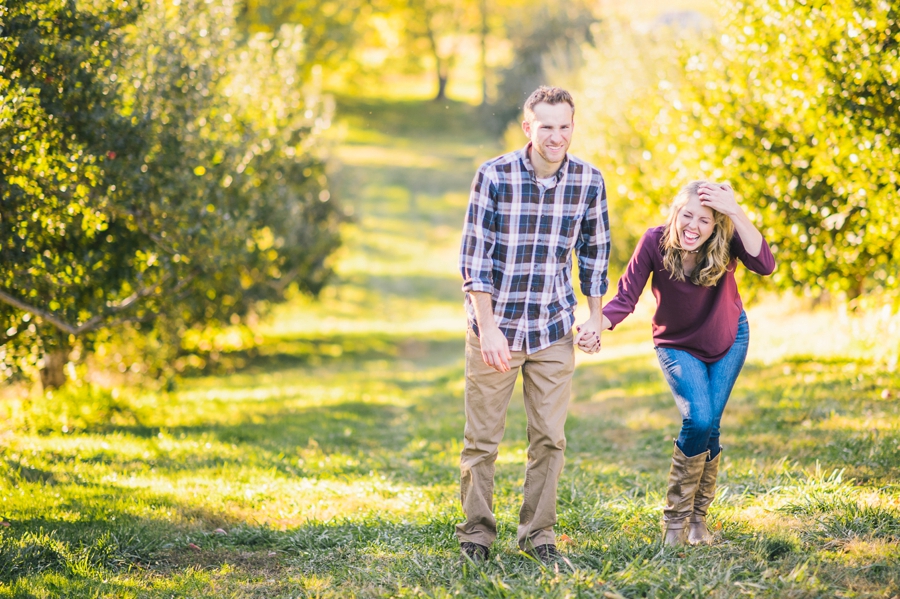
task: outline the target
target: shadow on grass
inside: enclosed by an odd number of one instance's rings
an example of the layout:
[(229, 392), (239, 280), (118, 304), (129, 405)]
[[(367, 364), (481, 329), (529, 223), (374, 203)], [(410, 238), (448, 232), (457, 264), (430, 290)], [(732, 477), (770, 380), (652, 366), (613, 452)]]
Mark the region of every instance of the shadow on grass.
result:
[[(882, 588), (895, 584), (900, 518), (893, 507), (867, 506), (861, 497), (842, 497), (849, 487), (836, 485), (831, 493), (799, 492), (778, 512), (796, 519), (787, 532), (759, 530), (745, 519), (726, 519), (728, 544), (669, 552), (658, 547), (659, 515), (667, 458), (662, 437), (677, 429), (671, 399), (653, 361), (630, 359), (578, 367), (569, 430), (569, 460), (559, 493), (560, 519), (557, 532), (573, 540), (564, 550), (577, 572), (556, 574), (520, 556), (515, 549), (515, 513), (521, 498), (522, 463), (508, 459), (509, 443), (524, 447), (524, 414), (514, 398), (498, 471), (496, 497), (501, 529), (494, 560), (473, 576), (460, 571), (453, 527), (460, 517), (456, 501), (442, 496), (433, 510), (379, 517), (375, 508), (358, 516), (279, 529), (253, 525), (246, 514), (257, 507), (248, 499), (240, 512), (226, 513), (196, 500), (146, 488), (127, 489), (113, 484), (74, 485), (56, 508), (79, 516), (74, 521), (46, 518), (19, 520), (0, 532), (0, 581), (33, 584), (43, 575), (60, 574), (72, 590), (89, 578), (99, 584), (110, 573), (127, 573), (132, 585), (148, 589), (162, 577), (185, 579), (231, 568), (235, 586), (262, 580), (255, 596), (280, 596), (298, 590), (296, 579), (325, 581), (335, 597), (364, 585), (370, 596), (388, 596), (403, 588), (457, 588), (464, 594), (561, 596), (567, 584), (576, 590), (589, 577), (592, 587), (629, 596), (673, 596), (687, 588), (699, 589), (692, 596), (730, 596), (747, 580), (767, 596), (815, 596), (820, 589), (808, 580), (826, 581), (834, 587)], [(80, 462), (112, 465), (115, 472), (152, 468), (155, 476), (188, 471), (228, 478), (248, 467), (277, 483), (319, 478), (358, 481), (373, 470), (410, 486), (452, 485), (456, 477), (456, 447), (463, 428), (459, 387), (462, 343), (459, 339), (420, 341), (425, 347), (403, 349), (396, 336), (336, 336), (284, 340), (299, 346), (287, 354), (321, 352), (326, 342), (341, 347), (340, 360), (325, 366), (300, 366), (299, 377), (346, 377), (353, 369), (384, 362), (377, 380), (409, 396), (403, 405), (346, 400), (327, 405), (290, 407), (291, 396), (238, 402), (243, 414), (236, 422), (166, 426), (167, 439), (210, 440), (214, 447), (201, 451), (197, 442), (161, 446), (150, 459), (117, 462), (116, 454), (80, 455)], [(816, 455), (826, 469), (845, 467), (844, 457), (859, 432), (844, 419), (891, 408), (874, 393), (897, 379), (861, 364), (800, 361), (776, 367), (749, 365), (740, 380), (724, 424), (729, 461), (777, 461), (797, 439), (822, 445), (824, 436), (839, 449), (833, 456), (825, 446)], [(742, 495), (746, 473), (731, 470), (723, 477), (741, 500), (784, 486), (770, 473), (756, 481), (752, 492)], [(170, 514), (168, 518), (140, 517), (128, 513), (133, 502)], [(890, 474), (888, 457), (868, 448), (882, 478)], [(779, 419), (802, 417), (811, 425), (784, 429)], [(280, 373), (281, 358), (253, 366)], [(824, 400), (832, 403), (817, 422), (809, 418)], [(772, 442), (758, 451), (757, 435), (773, 434)], [(46, 490), (57, 488), (39, 477), (29, 482)], [(437, 372), (421, 375), (426, 364), (438, 364)], [(135, 429), (120, 428), (116, 434), (135, 435)], [(408, 350), (409, 364), (396, 358)], [(13, 485), (30, 481), (24, 474)]]
[(356, 130), (373, 130), (385, 135), (415, 138), (433, 139), (436, 135), (443, 139), (452, 139), (457, 138), (468, 143), (480, 137), (487, 141), (493, 141), (494, 137), (483, 125), (483, 114), (478, 107), (465, 103), (448, 99), (440, 102), (425, 100), (408, 100), (365, 98), (354, 96), (338, 96), (337, 101), (337, 111), (339, 118), (352, 122)]
[[(798, 357), (777, 365), (747, 364), (737, 382), (722, 421), (722, 440), (728, 451), (728, 459), (746, 459), (773, 462), (786, 458), (804, 468), (819, 466), (825, 470), (840, 469), (857, 480), (896, 480), (900, 470), (900, 431), (893, 422), (895, 403), (884, 389), (900, 389), (900, 374), (880, 371), (873, 364), (844, 359), (817, 359)], [(681, 422), (669, 390), (651, 359), (628, 360), (583, 366), (576, 371), (570, 421), (569, 447), (575, 451), (622, 451), (641, 461), (640, 446), (646, 446), (649, 456), (655, 451), (661, 461), (667, 456), (662, 441), (678, 436)]]
[(864, 565), (807, 547), (798, 536), (782, 532), (754, 535), (738, 532), (728, 544), (711, 547), (663, 549), (658, 542), (658, 524), (649, 518), (628, 524), (612, 515), (598, 527), (587, 519), (565, 530), (578, 544), (562, 547), (568, 564), (543, 566), (520, 554), (514, 543), (514, 527), (504, 523), (489, 561), (480, 567), (461, 566), (453, 527), (459, 516), (443, 510), (428, 520), (412, 523), (377, 518), (313, 523), (283, 531), (236, 524), (220, 532), (184, 528), (159, 520), (122, 518), (113, 528), (108, 521), (85, 521), (76, 526), (69, 523), (37, 520), (17, 524), (29, 532), (0, 537), (0, 581), (15, 584), (22, 579), (42, 582), (49, 573), (67, 577), (54, 583), (69, 596), (102, 580), (106, 593), (115, 592), (117, 581), (107, 581), (110, 575), (128, 573), (128, 591), (152, 589), (161, 576), (172, 580), (166, 589), (189, 593), (192, 573), (216, 573), (219, 586), (230, 575), (236, 584), (265, 580), (269, 586), (257, 587), (255, 596), (276, 596), (305, 589), (303, 581), (328, 581), (331, 597), (348, 596), (366, 588), (365, 596), (390, 596), (404, 588), (459, 590), (467, 596), (564, 596), (569, 589), (591, 589), (588, 596), (727, 597), (739, 592), (745, 581), (762, 596), (822, 596), (832, 590), (821, 583), (842, 587), (850, 583), (864, 594), (867, 587), (882, 588), (897, 584), (896, 553), (890, 551)]
[(381, 299), (385, 296), (391, 297), (414, 298), (421, 302), (450, 302), (459, 306), (461, 313), (464, 295), (461, 289), (461, 278), (453, 276), (452, 272), (444, 276), (426, 275), (371, 275), (355, 274), (344, 279), (343, 284), (357, 286), (378, 294)]
[[(463, 354), (464, 340), (461, 334), (436, 334), (426, 335), (367, 332), (362, 334), (343, 333), (308, 335), (269, 336), (260, 347), (221, 354), (218, 362), (211, 370), (196, 372), (185, 377), (186, 382), (202, 382), (204, 378), (224, 372), (230, 373), (235, 380), (226, 384), (241, 384), (242, 377), (248, 378), (245, 384), (253, 384), (249, 379), (261, 375), (302, 375), (307, 368), (326, 369), (334, 372), (361, 371), (368, 363), (398, 360), (416, 361), (410, 368), (445, 366), (458, 361)], [(322, 372), (307, 372), (313, 378)]]

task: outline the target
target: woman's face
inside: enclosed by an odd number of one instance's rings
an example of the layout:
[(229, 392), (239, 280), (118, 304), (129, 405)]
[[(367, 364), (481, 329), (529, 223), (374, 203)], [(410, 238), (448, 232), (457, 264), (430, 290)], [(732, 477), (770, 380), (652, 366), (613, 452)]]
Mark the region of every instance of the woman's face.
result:
[(715, 225), (715, 220), (712, 208), (701, 205), (700, 200), (696, 195), (692, 195), (684, 206), (680, 209), (675, 221), (677, 236), (682, 248), (689, 251), (697, 251), (713, 233)]

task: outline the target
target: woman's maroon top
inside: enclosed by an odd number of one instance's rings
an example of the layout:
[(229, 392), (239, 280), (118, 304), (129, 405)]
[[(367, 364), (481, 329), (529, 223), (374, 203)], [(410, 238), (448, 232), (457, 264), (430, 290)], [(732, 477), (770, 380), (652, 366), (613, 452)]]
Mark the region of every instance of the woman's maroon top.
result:
[(617, 294), (602, 310), (614, 327), (632, 313), (648, 279), (652, 275), (651, 287), (657, 302), (657, 309), (652, 320), (653, 339), (656, 346), (684, 350), (706, 363), (713, 363), (724, 357), (736, 339), (738, 320), (743, 309), (734, 274), (738, 259), (752, 271), (762, 275), (772, 274), (775, 267), (775, 260), (764, 238), (758, 257), (749, 256), (736, 232), (733, 237), (730, 249), (732, 257), (725, 275), (712, 287), (697, 286), (688, 280), (680, 281), (674, 280), (664, 266), (660, 245), (660, 240), (665, 226), (647, 229), (639, 242), (625, 272), (619, 281)]

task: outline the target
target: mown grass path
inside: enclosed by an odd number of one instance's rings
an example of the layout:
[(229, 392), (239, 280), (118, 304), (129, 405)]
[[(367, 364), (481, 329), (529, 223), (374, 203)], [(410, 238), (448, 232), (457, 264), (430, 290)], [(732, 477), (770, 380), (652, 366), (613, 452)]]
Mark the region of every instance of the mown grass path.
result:
[[(710, 512), (720, 543), (713, 547), (663, 550), (658, 543), (663, 487), (678, 416), (652, 355), (646, 309), (613, 334), (598, 357), (580, 357), (568, 427), (568, 462), (560, 488), (559, 544), (575, 570), (542, 568), (516, 551), (514, 539), (526, 451), (524, 410), (514, 398), (497, 470), (496, 505), (501, 531), (491, 562), (478, 571), (460, 569), (453, 525), (458, 521), (457, 466), (462, 429), (464, 323), (456, 264), (459, 230), (471, 177), (480, 161), (501, 151), (466, 105), (345, 100), (340, 103), (341, 140), (332, 177), (336, 196), (355, 212), (337, 263), (338, 281), (318, 303), (299, 299), (269, 318), (260, 347), (233, 374), (189, 379), (169, 395), (129, 389), (78, 396), (106, 420), (70, 413), (82, 409), (59, 393), (46, 407), (12, 406), (17, 421), (33, 424), (3, 431), (0, 475), (0, 556), (0, 597), (597, 597), (890, 597), (900, 594), (900, 421), (896, 409), (898, 376), (865, 359), (818, 351), (806, 315), (774, 316), (762, 306), (751, 310), (753, 351), (725, 417), (721, 497)], [(61, 420), (87, 423), (62, 433)]]

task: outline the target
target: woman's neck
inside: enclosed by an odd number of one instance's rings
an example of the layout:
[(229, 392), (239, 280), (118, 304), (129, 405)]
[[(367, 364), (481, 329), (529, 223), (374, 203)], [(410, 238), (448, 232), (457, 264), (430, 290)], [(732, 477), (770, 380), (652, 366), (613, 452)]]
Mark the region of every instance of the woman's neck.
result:
[(697, 263), (697, 257), (698, 255), (696, 251), (683, 251), (682, 256), (682, 265), (685, 275), (689, 276), (694, 269)]

